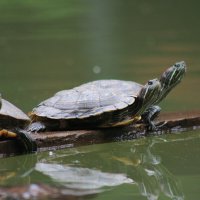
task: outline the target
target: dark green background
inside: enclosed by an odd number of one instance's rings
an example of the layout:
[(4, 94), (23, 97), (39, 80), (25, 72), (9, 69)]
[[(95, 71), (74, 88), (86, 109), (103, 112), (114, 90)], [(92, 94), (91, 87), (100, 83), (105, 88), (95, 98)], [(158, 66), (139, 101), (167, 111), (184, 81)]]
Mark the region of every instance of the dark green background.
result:
[[(112, 78), (117, 79), (133, 80), (144, 83), (148, 80), (159, 76), (165, 69), (176, 61), (185, 60), (188, 66), (188, 70), (187, 75), (182, 84), (175, 90), (171, 93), (163, 104), (164, 109), (171, 111), (180, 110), (194, 110), (199, 108), (200, 97), (197, 93), (200, 73), (200, 46), (199, 5), (198, 1), (160, 1), (106, 0), (66, 0), (60, 1), (46, 0), (42, 1), (24, 0), (12, 1), (0, 0), (0, 64), (1, 76), (0, 74), (1, 92), (3, 97), (13, 102), (26, 111), (30, 111), (35, 105), (62, 89), (67, 89), (92, 80)], [(101, 72), (96, 74), (92, 71), (95, 66), (100, 67)]]

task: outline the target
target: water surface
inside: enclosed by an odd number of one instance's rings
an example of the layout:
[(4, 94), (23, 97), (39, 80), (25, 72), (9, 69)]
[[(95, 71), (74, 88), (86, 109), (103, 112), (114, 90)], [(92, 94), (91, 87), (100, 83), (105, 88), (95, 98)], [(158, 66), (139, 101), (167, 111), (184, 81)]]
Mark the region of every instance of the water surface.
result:
[(66, 188), (67, 194), (71, 194), (78, 197), (81, 196), (85, 199), (91, 198), (94, 199), (130, 199), (134, 198), (141, 199), (175, 199), (179, 200), (186, 199), (199, 199), (200, 162), (199, 157), (200, 151), (199, 147), (200, 143), (200, 132), (195, 131), (179, 134), (148, 137), (132, 141), (126, 141), (103, 144), (93, 145), (56, 151), (47, 152), (31, 155), (26, 155), (1, 159), (1, 173), (0, 186), (11, 186), (35, 183), (40, 184), (42, 183), (58, 187)]
[(156, 1), (152, 2), (144, 1), (139, 2), (128, 0), (125, 2), (122, 0), (101, 1), (95, 0), (88, 0), (84, 1), (79, 0), (57, 1), (31, 1), (21, 0), (14, 2), (10, 2), (3, 0), (0, 3), (0, 48), (1, 92), (4, 97), (15, 103), (25, 111), (29, 111), (41, 101), (62, 89), (67, 89), (92, 80), (112, 78), (117, 79), (132, 80), (144, 83), (148, 80), (160, 76), (162, 72), (176, 61), (185, 60), (188, 65), (188, 72), (183, 83), (174, 90), (163, 103), (163, 108), (170, 111), (175, 110), (182, 110), (195, 109), (199, 108), (200, 95), (196, 95), (195, 89), (198, 88), (199, 83), (200, 43), (199, 35), (200, 31), (199, 24), (199, 3), (195, 1), (191, 1), (189, 5), (186, 0), (181, 3), (172, 1)]

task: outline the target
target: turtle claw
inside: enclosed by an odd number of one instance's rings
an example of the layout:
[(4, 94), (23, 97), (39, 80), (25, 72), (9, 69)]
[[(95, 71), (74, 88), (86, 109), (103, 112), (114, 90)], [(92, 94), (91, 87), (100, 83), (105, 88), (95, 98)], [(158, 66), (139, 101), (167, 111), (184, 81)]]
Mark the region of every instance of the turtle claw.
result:
[(157, 127), (153, 122), (150, 122), (147, 126), (147, 131), (158, 131), (159, 129), (158, 125)]
[(159, 128), (159, 129), (164, 127), (167, 123), (165, 120), (164, 122), (160, 123), (157, 124), (159, 125), (155, 126)]
[(150, 131), (156, 131), (156, 132), (161, 130), (161, 128), (163, 128), (167, 123), (165, 120), (164, 122), (155, 124), (156, 123), (150, 122), (148, 126), (147, 125), (147, 130)]

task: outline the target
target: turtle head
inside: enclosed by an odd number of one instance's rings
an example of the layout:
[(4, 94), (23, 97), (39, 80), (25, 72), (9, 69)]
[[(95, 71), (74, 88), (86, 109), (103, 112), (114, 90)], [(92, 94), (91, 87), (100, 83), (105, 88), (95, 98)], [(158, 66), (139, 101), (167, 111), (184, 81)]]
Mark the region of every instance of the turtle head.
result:
[(160, 102), (171, 90), (173, 88), (179, 83), (180, 83), (186, 71), (186, 63), (183, 61), (175, 63), (173, 66), (172, 66), (167, 69), (161, 76), (160, 78), (161, 88), (161, 93), (159, 98), (157, 102)]
[(161, 89), (161, 85), (159, 80), (157, 79), (152, 79), (154, 80), (149, 80), (144, 86), (141, 90), (138, 96), (139, 99), (142, 100), (142, 104), (141, 108), (139, 112), (141, 113), (145, 110), (150, 106), (154, 104), (154, 103), (158, 98), (160, 94)]

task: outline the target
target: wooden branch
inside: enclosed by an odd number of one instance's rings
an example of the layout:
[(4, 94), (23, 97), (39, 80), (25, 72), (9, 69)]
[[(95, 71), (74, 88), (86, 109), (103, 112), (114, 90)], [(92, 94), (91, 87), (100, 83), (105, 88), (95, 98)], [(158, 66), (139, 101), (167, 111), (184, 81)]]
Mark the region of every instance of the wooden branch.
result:
[[(70, 147), (89, 144), (109, 142), (112, 141), (118, 141), (128, 139), (134, 139), (145, 136), (149, 134), (154, 134), (158, 135), (159, 134), (181, 132), (191, 130), (200, 129), (200, 111), (195, 111), (193, 112), (166, 113), (162, 113), (156, 121), (157, 125), (163, 125), (158, 132), (151, 133), (147, 132), (147, 130), (144, 124), (133, 124), (125, 127), (109, 128), (105, 129), (87, 130), (80, 130), (52, 132), (31, 133), (31, 135), (35, 140), (38, 147), (38, 151), (42, 151), (53, 150)], [(18, 154), (22, 153), (22, 148), (17, 140), (6, 140), (4, 141), (0, 141), (0, 157), (7, 155), (14, 154)]]

